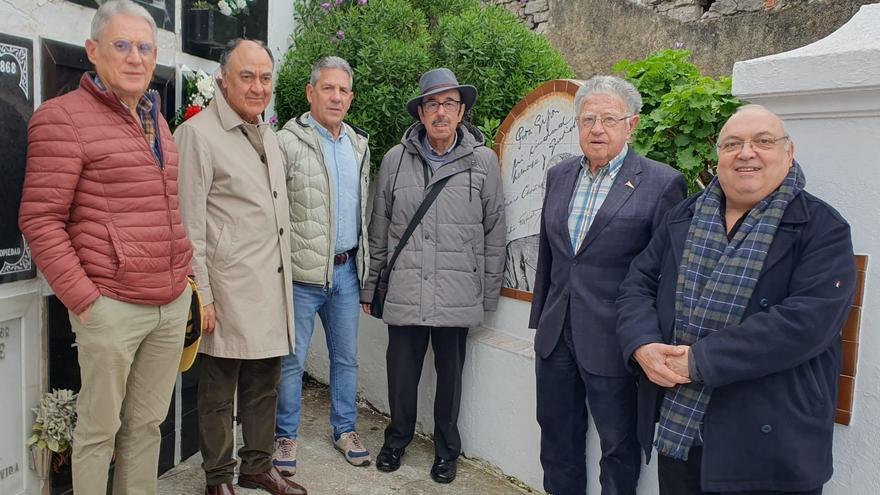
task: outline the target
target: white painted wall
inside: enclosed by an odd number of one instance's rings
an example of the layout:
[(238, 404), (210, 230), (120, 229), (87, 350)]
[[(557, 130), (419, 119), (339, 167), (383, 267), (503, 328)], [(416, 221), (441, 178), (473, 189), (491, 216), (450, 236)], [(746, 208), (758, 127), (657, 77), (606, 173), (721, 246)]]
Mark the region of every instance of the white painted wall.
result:
[[(783, 116), (796, 146), (796, 156), (807, 174), (807, 189), (833, 204), (852, 224), (856, 252), (870, 255), (852, 425), (835, 427), (835, 476), (823, 492), (829, 495), (872, 495), (880, 493), (880, 413), (880, 334), (870, 331), (880, 320), (880, 306), (875, 304), (880, 274), (871, 268), (880, 254), (880, 223), (876, 222), (880, 197), (880, 175), (876, 158), (880, 134), (880, 4), (865, 6), (854, 19), (826, 39), (794, 51), (736, 64), (734, 71), (734, 92), (741, 98), (766, 105)], [(534, 331), (527, 329), (529, 304), (503, 297), (496, 313), (488, 313), (482, 327), (471, 331), (468, 344), (460, 422), (465, 456), (482, 458), (539, 491), (542, 487), (542, 472), (538, 457), (540, 433), (535, 417)], [(361, 316), (360, 350), (360, 395), (381, 411), (388, 412), (384, 354), (387, 338), (385, 326), (373, 318)], [(421, 377), (418, 431), (431, 433), (433, 427), (431, 406), (434, 393), (431, 350)], [(320, 329), (314, 338), (308, 361), (308, 372), (326, 383), (328, 371), (327, 352)], [(588, 493), (598, 493), (598, 439), (591, 424), (588, 443)], [(638, 494), (657, 495), (656, 454), (649, 465), (643, 468)]]
[(874, 267), (880, 260), (880, 223), (877, 218), (880, 201), (880, 176), (877, 157), (880, 140), (880, 3), (865, 6), (846, 24), (823, 40), (789, 52), (738, 63), (734, 67), (733, 90), (738, 97), (767, 106), (782, 116), (795, 145), (795, 156), (805, 171), (808, 190), (832, 204), (851, 223), (855, 252), (869, 255), (860, 338), (860, 344), (852, 420), (849, 426), (836, 425), (834, 447), (835, 473), (824, 493), (831, 495), (866, 495), (880, 493), (880, 413), (880, 334), (872, 330), (880, 321), (878, 298), (880, 274)]
[[(19, 428), (24, 439), (29, 436), (33, 418), (30, 408), (37, 404), (47, 381), (45, 354), (44, 297), (52, 293), (47, 285), (36, 280), (0, 284), (0, 322), (12, 319), (20, 319), (21, 337), (20, 344), (22, 375), (15, 378), (22, 391), (22, 404), (14, 397), (2, 397), (2, 407), (20, 407), (20, 424), (3, 424), (0, 428)], [(41, 103), (41, 58), (40, 37), (81, 46), (89, 35), (90, 23), (96, 10), (61, 0), (1, 0), (0, 5), (0, 32), (33, 40), (33, 84), (35, 107)], [(181, 50), (181, 18), (182, 0), (177, 0), (175, 18), (176, 33), (159, 29), (157, 43), (159, 64), (178, 68), (183, 65), (211, 73), (218, 67), (216, 62), (185, 54)], [(288, 45), (287, 41), (294, 27), (293, 0), (270, 0), (270, 13), (268, 21), (268, 44), (277, 61), (283, 60), (283, 54)], [(0, 480), (0, 493), (13, 495), (41, 493), (40, 482), (28, 468), (24, 444), (17, 459), (0, 459), (0, 468), (8, 467), (10, 461), (20, 462), (20, 474)], [(180, 70), (177, 74), (177, 87), (180, 92)], [(274, 115), (271, 105), (266, 116)], [(8, 376), (0, 376), (0, 380), (8, 380)]]

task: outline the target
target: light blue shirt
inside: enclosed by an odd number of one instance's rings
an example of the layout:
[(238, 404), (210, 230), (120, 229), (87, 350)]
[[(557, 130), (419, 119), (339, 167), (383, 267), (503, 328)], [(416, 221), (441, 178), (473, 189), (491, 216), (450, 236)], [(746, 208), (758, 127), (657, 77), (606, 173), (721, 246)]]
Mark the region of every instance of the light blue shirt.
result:
[(350, 250), (357, 246), (360, 228), (360, 175), (359, 166), (353, 144), (343, 128), (338, 138), (334, 139), (328, 130), (310, 117), (310, 123), (315, 126), (321, 138), (321, 146), (325, 164), (336, 196), (329, 199), (335, 202), (336, 222), (336, 234), (335, 253), (342, 253)]

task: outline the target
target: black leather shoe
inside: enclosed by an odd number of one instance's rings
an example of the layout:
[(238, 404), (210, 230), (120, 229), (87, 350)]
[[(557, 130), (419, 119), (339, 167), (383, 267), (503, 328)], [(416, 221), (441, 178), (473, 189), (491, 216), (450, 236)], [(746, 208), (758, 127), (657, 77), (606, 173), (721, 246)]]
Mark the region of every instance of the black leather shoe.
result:
[(455, 479), (457, 470), (457, 459), (448, 460), (437, 457), (436, 456), (430, 473), (432, 478), (435, 482), (443, 484), (450, 483)]
[(392, 472), (397, 470), (400, 466), (401, 460), (405, 453), (405, 448), (393, 448), (383, 445), (376, 459), (376, 466), (379, 471), (386, 472)]

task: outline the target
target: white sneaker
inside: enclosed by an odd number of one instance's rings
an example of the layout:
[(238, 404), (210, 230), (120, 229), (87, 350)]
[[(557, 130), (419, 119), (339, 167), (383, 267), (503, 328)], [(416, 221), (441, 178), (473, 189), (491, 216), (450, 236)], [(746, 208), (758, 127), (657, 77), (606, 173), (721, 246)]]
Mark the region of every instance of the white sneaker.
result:
[(273, 459), (273, 465), (285, 476), (291, 476), (295, 475), (297, 466), (296, 458), (297, 454), (297, 440), (282, 437), (275, 440), (275, 445)]
[(336, 449), (340, 451), (348, 462), (355, 466), (368, 466), (371, 462), (371, 457), (369, 452), (363, 445), (357, 433), (353, 431), (341, 434), (339, 439), (334, 442)]

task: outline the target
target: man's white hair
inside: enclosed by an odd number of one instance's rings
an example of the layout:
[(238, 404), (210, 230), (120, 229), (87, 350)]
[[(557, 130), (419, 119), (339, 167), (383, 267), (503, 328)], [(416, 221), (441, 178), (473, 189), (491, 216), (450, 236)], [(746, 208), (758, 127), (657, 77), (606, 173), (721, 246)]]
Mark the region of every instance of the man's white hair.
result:
[[(146, 9), (130, 0), (109, 0), (102, 3), (92, 19), (90, 37), (94, 40), (98, 40), (106, 26), (114, 16), (123, 15), (142, 18), (148, 22), (151, 28), (154, 42), (157, 37), (157, 26), (154, 19)], [(135, 40), (138, 41), (146, 41), (144, 40)]]

